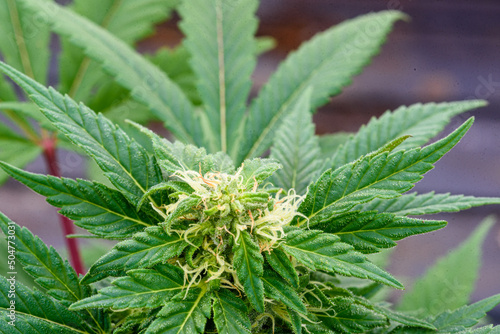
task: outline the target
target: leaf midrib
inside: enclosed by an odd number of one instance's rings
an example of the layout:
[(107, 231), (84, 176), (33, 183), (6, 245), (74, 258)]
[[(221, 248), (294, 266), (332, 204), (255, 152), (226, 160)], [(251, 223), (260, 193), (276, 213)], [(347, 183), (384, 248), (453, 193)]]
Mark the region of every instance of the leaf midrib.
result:
[(199, 286), (199, 287), (201, 290), (199, 295), (198, 296), (198, 297), (193, 304), (193, 305), (187, 314), (187, 315), (184, 319), (184, 320), (180, 326), (178, 332), (177, 330), (177, 334), (181, 333), (182, 330), (183, 332), (184, 327), (188, 321), (191, 317), (192, 314), (198, 306), (198, 305), (203, 297), (204, 297), (206, 290), (206, 286), (204, 285)]
[[(153, 225), (151, 225), (141, 221), (110, 210), (102, 206), (95, 203), (90, 202), (86, 200), (82, 197), (81, 198), (74, 195), (70, 193), (66, 192), (65, 195), (72, 197), (90, 205), (95, 206), (109, 213), (111, 213), (122, 218), (122, 220), (129, 220), (145, 226), (148, 227)], [(36, 181), (33, 180), (29, 180), (32, 182), (41, 186), (47, 187), (53, 190), (58, 191), (60, 191), (59, 190)], [(87, 216), (81, 218), (83, 219), (104, 214), (102, 213), (94, 216)], [(51, 198), (58, 195), (50, 195), (52, 196), (47, 196), (47, 198)], [(64, 205), (67, 207), (73, 206), (71, 205)], [(64, 185), (66, 189), (68, 188)], [(82, 219), (77, 219), (80, 220)]]
[[(309, 220), (315, 217), (319, 213), (337, 203), (343, 199), (353, 194), (371, 187), (376, 184), (386, 180), (389, 178), (422, 162), (431, 164), (425, 161), (424, 161), (432, 152), (427, 155), (423, 157), (418, 157), (421, 158), (410, 165), (408, 165), (403, 169), (399, 169), (395, 172), (381, 179), (377, 179), (377, 182), (371, 183), (366, 186), (362, 188), (356, 188), (356, 190), (350, 193), (346, 196), (340, 198), (332, 202), (328, 205), (323, 207), (308, 217)], [(387, 164), (389, 159), (392, 155), (387, 155), (383, 167), (380, 167), (379, 174)], [(316, 190), (314, 194), (314, 198), (316, 199), (316, 195), (319, 187), (316, 187)], [(300, 227), (305, 220), (304, 220), (297, 225)], [(331, 188), (333, 182), (328, 182), (330, 183), (329, 188)], [(402, 162), (402, 155), (398, 164)], [(408, 151), (403, 153), (404, 154), (412, 151)], [(412, 182), (406, 181), (408, 184)], [(421, 154), (421, 148), (420, 150), (419, 154)], [(419, 172), (412, 172), (417, 174)], [(360, 181), (361, 183), (361, 178)]]

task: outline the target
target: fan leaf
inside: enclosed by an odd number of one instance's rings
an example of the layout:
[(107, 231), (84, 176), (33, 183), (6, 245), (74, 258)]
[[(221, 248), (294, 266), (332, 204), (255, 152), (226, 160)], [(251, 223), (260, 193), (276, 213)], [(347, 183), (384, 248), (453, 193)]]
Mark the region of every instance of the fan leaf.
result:
[(99, 294), (90, 297), (73, 304), (70, 309), (75, 310), (79, 310), (89, 308), (111, 308), (118, 310), (132, 308), (154, 308), (165, 305), (168, 300), (180, 293), (184, 287), (184, 274), (181, 268), (166, 264), (156, 266), (152, 269), (137, 269), (128, 271), (126, 277), (121, 277), (113, 281), (112, 286), (99, 290)]
[(46, 296), (36, 289), (32, 291), (18, 282), (15, 282), (15, 308), (14, 312), (15, 316), (14, 326), (8, 323), (13, 319), (9, 317), (10, 313), (11, 299), (8, 294), (12, 281), (8, 281), (6, 277), (0, 276), (0, 332), (7, 334), (18, 333), (31, 333), (38, 334), (51, 333), (72, 334), (77, 333), (86, 334), (94, 333), (94, 330), (89, 330), (83, 319), (76, 313), (70, 311), (65, 307), (54, 299)]
[(136, 52), (131, 47), (91, 21), (61, 6), (53, 4), (49, 6), (37, 0), (19, 0), (28, 10), (46, 13), (44, 17), (54, 31), (62, 36), (66, 37), (74, 44), (81, 48), (88, 57), (98, 62), (107, 73), (113, 76), (116, 82), (131, 91), (131, 95), (135, 100), (148, 106), (151, 110), (172, 132), (177, 138), (185, 142), (192, 143), (202, 146), (200, 124), (191, 103), (177, 85), (172, 82), (164, 73)]
[[(470, 237), (457, 248), (446, 256), (438, 260), (435, 265), (428, 270), (425, 275), (417, 280), (414, 284), (412, 290), (404, 294), (397, 308), (402, 311), (413, 311), (420, 315), (426, 316), (435, 315), (445, 309), (456, 309), (468, 303), (471, 294), (474, 290), (476, 280), (478, 276), (481, 260), (481, 246), (488, 232), (492, 227), (494, 220), (490, 218), (481, 224)], [(462, 269), (467, 267), (467, 271)]]
[[(237, 164), (246, 159), (259, 156), (271, 145), (275, 133), (284, 117), (289, 114), (294, 105), (305, 90), (312, 87), (311, 105), (313, 109), (327, 102), (329, 97), (340, 93), (372, 58), (378, 51), (392, 27), (395, 21), (404, 18), (404, 14), (394, 11), (386, 11), (377, 13), (365, 15), (341, 24), (315, 36), (312, 40), (304, 44), (284, 61), (262, 89), (257, 97), (251, 104), (244, 130), (241, 148), (235, 147), (231, 153)], [(363, 48), (356, 45), (358, 40), (363, 40)], [(370, 37), (365, 36), (370, 28)], [(375, 25), (377, 29), (371, 29)]]
[(204, 333), (205, 326), (207, 319), (211, 316), (210, 294), (207, 293), (205, 286), (201, 288), (191, 288), (186, 296), (182, 295), (167, 303), (159, 313), (155, 321), (150, 325), (145, 334), (154, 334), (158, 333), (169, 334), (185, 334)]
[(435, 194), (433, 191), (425, 194), (420, 194), (414, 193), (403, 195), (399, 197), (391, 199), (374, 199), (373, 201), (356, 206), (354, 210), (358, 209), (364, 211), (375, 210), (379, 212), (389, 212), (399, 216), (419, 215), (432, 214), (443, 212), (455, 212), (479, 206), (494, 204), (500, 204), (500, 198), (488, 197), (479, 197), (459, 195), (450, 195), (449, 193), (441, 194)]
[(226, 152), (231, 151), (241, 134), (241, 127), (251, 86), (251, 76), (256, 64), (255, 45), (254, 33), (257, 27), (257, 21), (254, 14), (259, 2), (255, 0), (236, 1), (232, 0), (194, 0), (183, 2), (180, 8), (180, 13), (183, 19), (180, 26), (186, 36), (183, 44), (189, 52), (191, 65), (197, 77), (197, 87), (209, 122), (212, 141), (207, 144), (213, 152), (221, 151)]
[(248, 232), (242, 231), (237, 245), (234, 247), (235, 251), (233, 260), (233, 264), (237, 274), (238, 278), (245, 289), (245, 293), (253, 306), (258, 312), (264, 312), (264, 288), (261, 278), (263, 274), (263, 264), (264, 260), (260, 252), (259, 247), (252, 239)]
[[(2, 33), (0, 37), (0, 51), (5, 61), (18, 70), (23, 72), (30, 77), (42, 83), (46, 83), (50, 57), (49, 47), (50, 35), (50, 29), (46, 22), (40, 19), (39, 13), (35, 13), (24, 11), (17, 0), (0, 0), (0, 30)], [(53, 0), (41, 0), (40, 2), (47, 6), (53, 5)]]
[(282, 246), (285, 252), (294, 257), (300, 262), (312, 270), (324, 270), (333, 273), (337, 273), (341, 275), (369, 279), (400, 289), (403, 288), (402, 284), (390, 275), (367, 260), (366, 256), (354, 251), (351, 245), (341, 242), (339, 237), (317, 230), (311, 230), (293, 229), (287, 233), (286, 242)]
[(213, 298), (214, 302), (213, 304), (214, 320), (219, 334), (251, 334), (251, 324), (248, 318), (248, 311), (247, 307), (243, 301), (232, 294), (232, 293), (225, 289), (221, 289), (213, 292)]
[(377, 198), (394, 198), (411, 189), (423, 176), (421, 176), (433, 168), (432, 164), (439, 160), (443, 155), (456, 145), (465, 134), (472, 124), (474, 118), (470, 118), (450, 135), (434, 143), (423, 148), (417, 148), (406, 151), (398, 151), (394, 153), (385, 152), (367, 155), (352, 163), (342, 166), (335, 170), (331, 169), (322, 174), (318, 181), (309, 187), (308, 193), (299, 208), (299, 212), (307, 216), (308, 220), (304, 219), (299, 222), (299, 226), (307, 222), (310, 226), (330, 220), (333, 215), (348, 211), (358, 204), (364, 203)]
[(312, 116), (309, 111), (311, 90), (306, 90), (303, 96), (300, 98), (291, 112), (283, 121), (276, 134), (274, 140), (274, 144), (271, 150), (270, 158), (275, 159), (281, 163), (283, 168), (279, 170), (272, 176), (271, 181), (277, 188), (282, 188), (286, 191), (293, 188), (297, 194), (305, 194), (314, 174), (318, 168), (320, 163), (320, 151), (318, 139), (315, 135), (315, 128), (312, 120)]
[(52, 205), (61, 209), (59, 212), (69, 218), (74, 220), (76, 225), (83, 228), (96, 235), (111, 239), (121, 239), (129, 237), (134, 233), (154, 224), (150, 218), (141, 212), (137, 213), (134, 208), (119, 191), (114, 190), (98, 183), (82, 180), (75, 180), (30, 173), (0, 162), (0, 166), (14, 178), (29, 187), (36, 192), (47, 197), (47, 201)]
[[(169, 259), (176, 256), (179, 256), (184, 249), (188, 244), (184, 238), (176, 234), (168, 235), (162, 227), (156, 226), (146, 228), (143, 232), (136, 233), (132, 239), (123, 241), (115, 245), (113, 249), (98, 260), (90, 269), (82, 281), (83, 284), (89, 284), (110, 276), (123, 276), (126, 270), (151, 267), (157, 264), (165, 263)], [(195, 237), (186, 238), (192, 242)]]
[(375, 150), (389, 142), (399, 137), (406, 135), (412, 136), (398, 147), (401, 149), (409, 149), (422, 145), (442, 131), (449, 122), (452, 117), (470, 110), (481, 107), (486, 106), (486, 101), (476, 100), (447, 103), (440, 103), (416, 104), (408, 107), (402, 106), (392, 112), (388, 111), (379, 118), (373, 118), (366, 126), (362, 126), (359, 131), (338, 149), (333, 157), (330, 167), (335, 169)]
[(389, 248), (396, 246), (396, 241), (413, 235), (426, 233), (440, 229), (446, 226), (446, 221), (427, 220), (399, 217), (389, 213), (378, 213), (375, 211), (364, 212), (352, 211), (334, 218), (330, 221), (318, 225), (314, 227), (320, 229), (325, 232), (334, 234), (340, 237), (343, 242), (350, 244), (358, 251), (365, 253), (374, 253), (378, 252), (382, 249)]

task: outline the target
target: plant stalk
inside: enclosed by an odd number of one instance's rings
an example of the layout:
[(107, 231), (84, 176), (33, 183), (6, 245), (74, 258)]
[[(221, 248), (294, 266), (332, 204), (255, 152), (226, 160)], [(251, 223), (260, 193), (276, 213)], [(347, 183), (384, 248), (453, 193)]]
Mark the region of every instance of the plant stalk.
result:
[[(84, 268), (79, 249), (78, 244), (76, 239), (68, 238), (68, 235), (74, 234), (74, 226), (72, 221), (68, 218), (60, 214), (58, 214), (65, 238), (66, 244), (69, 254), (70, 261), (77, 274), (84, 274)], [(43, 150), (43, 154), (45, 158), (50, 174), (57, 177), (61, 176), (58, 164), (56, 148), (56, 139), (53, 137), (47, 137), (45, 136), (41, 143)]]

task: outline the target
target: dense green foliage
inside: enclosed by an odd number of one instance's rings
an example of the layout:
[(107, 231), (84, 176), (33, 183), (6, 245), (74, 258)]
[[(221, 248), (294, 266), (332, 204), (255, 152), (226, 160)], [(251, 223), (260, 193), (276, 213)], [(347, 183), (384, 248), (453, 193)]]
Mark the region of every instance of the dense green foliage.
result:
[[(0, 70), (23, 90), (33, 103), (10, 103), (12, 114), (24, 123), (26, 114), (18, 110), (29, 109), (29, 114), (94, 160), (109, 182), (107, 186), (98, 182), (34, 174), (17, 168), (29, 159), (14, 162), (3, 156), (0, 166), (6, 173), (43, 196), (63, 214), (97, 238), (119, 240), (114, 247), (91, 266), (85, 276), (79, 277), (66, 260), (27, 230), (0, 214), (0, 227), (16, 250), (16, 260), (34, 280), (35, 288), (0, 277), (0, 333), (111, 333), (118, 334), (293, 333), (499, 333), (498, 326), (473, 329), (500, 300), (500, 295), (467, 305), (477, 276), (481, 243), (492, 224), (486, 221), (456, 252), (440, 260), (395, 307), (373, 298), (382, 287), (404, 289), (403, 283), (369, 260), (369, 256), (393, 247), (403, 238), (443, 228), (447, 222), (410, 217), (500, 203), (500, 198), (480, 198), (459, 195), (407, 193), (436, 163), (462, 139), (474, 121), (472, 117), (442, 139), (427, 145), (456, 115), (484, 105), (483, 101), (419, 104), (390, 111), (366, 124), (356, 135), (316, 137), (311, 113), (348, 85), (377, 52), (395, 22), (406, 17), (395, 10), (370, 14), (340, 24), (311, 39), (284, 61), (253, 101), (247, 104), (259, 43), (255, 37), (257, 0), (193, 0), (180, 2), (181, 28), (187, 37), (176, 51), (162, 51), (148, 60), (130, 46), (152, 27), (142, 12), (154, 13), (153, 20), (160, 20), (177, 1), (149, 1), (125, 1), (117, 8), (114, 1), (104, 1), (98, 11), (93, 1), (75, 1), (71, 9), (46, 0), (0, 1), (0, 5), (15, 6), (21, 18), (44, 13), (44, 44), (51, 29), (62, 37), (61, 80), (59, 90), (44, 87), (45, 53), (33, 63), (32, 73), (22, 66), (29, 59), (5, 52), (6, 63), (0, 63)], [(176, 140), (162, 138), (136, 122), (117, 124), (105, 116), (100, 93), (92, 95), (96, 83), (104, 84), (103, 92), (122, 94), (118, 107), (139, 105), (164, 123)], [(193, 81), (183, 83), (168, 66), (169, 59), (190, 59), (182, 68)], [(6, 141), (27, 142), (10, 129), (5, 131)], [(370, 37), (361, 49), (356, 43), (370, 27)], [(16, 29), (16, 22), (1, 21), (0, 30)], [(436, 302), (433, 297), (450, 288), (452, 298), (446, 295)], [(259, 157), (270, 148), (270, 158)], [(115, 80), (104, 76), (101, 68)]]

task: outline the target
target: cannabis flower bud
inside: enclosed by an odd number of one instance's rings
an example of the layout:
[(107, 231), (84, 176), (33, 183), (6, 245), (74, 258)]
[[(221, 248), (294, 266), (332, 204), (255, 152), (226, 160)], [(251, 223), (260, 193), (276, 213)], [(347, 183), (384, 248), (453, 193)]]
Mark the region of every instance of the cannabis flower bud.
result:
[(204, 174), (190, 170), (176, 172), (173, 177), (182, 182), (184, 188), (170, 195), (176, 202), (159, 207), (152, 206), (165, 220), (161, 225), (166, 229), (167, 233), (178, 233), (190, 244), (185, 259), (185, 263), (178, 263), (183, 269), (191, 284), (207, 276), (207, 282), (214, 280), (234, 288), (240, 286), (232, 264), (234, 252), (232, 248), (238, 244), (242, 231), (247, 231), (262, 252), (269, 252), (278, 245), (285, 235), (284, 229), (298, 213), (297, 209), (303, 197), (295, 194), (293, 189), (281, 198), (282, 190), (263, 190), (255, 176), (249, 179), (244, 177), (244, 164), (233, 174), (218, 172), (209, 172)]

